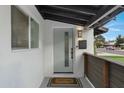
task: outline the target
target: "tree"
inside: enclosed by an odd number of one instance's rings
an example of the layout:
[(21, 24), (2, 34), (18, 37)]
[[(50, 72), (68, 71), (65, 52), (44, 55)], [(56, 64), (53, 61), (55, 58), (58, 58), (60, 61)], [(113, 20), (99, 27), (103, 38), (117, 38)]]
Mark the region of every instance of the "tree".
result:
[(97, 48), (99, 48), (105, 44), (105, 38), (101, 35), (99, 35), (95, 37), (95, 44)]
[(119, 36), (116, 38), (116, 41), (115, 46), (119, 47), (120, 45), (120, 44), (124, 43), (124, 37), (120, 36), (122, 35), (117, 35)]

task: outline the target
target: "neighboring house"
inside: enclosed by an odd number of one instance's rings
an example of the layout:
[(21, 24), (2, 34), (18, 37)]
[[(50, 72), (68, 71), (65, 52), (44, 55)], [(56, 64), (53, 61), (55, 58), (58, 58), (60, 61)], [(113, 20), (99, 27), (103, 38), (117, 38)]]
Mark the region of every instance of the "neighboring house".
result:
[(106, 49), (110, 49), (114, 50), (115, 48), (115, 41), (107, 41), (109, 42), (105, 42), (104, 46)]
[(121, 44), (120, 45), (120, 49), (124, 49), (124, 43), (123, 43)]
[[(123, 79), (124, 75), (123, 70), (124, 72), (124, 66), (117, 63), (116, 64), (94, 56), (94, 35), (100, 33), (95, 29), (102, 26), (119, 13), (123, 11), (123, 8), (119, 5), (88, 5), (83, 6), (83, 5), (76, 6), (72, 5), (71, 6), (67, 5), (19, 5), (15, 6), (5, 5), (1, 5), (0, 8), (0, 61), (0, 87), (16, 88), (29, 88), (33, 87), (35, 88), (42, 87), (41, 84), (46, 78), (59, 77), (67, 77), (80, 78), (82, 81), (83, 87), (124, 87)], [(50, 80), (50, 79), (47, 81), (46, 88)], [(113, 71), (116, 71), (115, 75)], [(85, 80), (87, 83), (89, 84), (85, 84)]]
[(119, 47), (116, 47), (115, 42), (116, 41), (107, 41), (109, 42), (105, 42), (104, 47), (107, 49), (111, 49), (109, 50), (113, 49), (111, 50), (118, 49), (122, 49), (120, 48), (124, 47), (124, 43), (121, 43)]
[(121, 43), (120, 46), (124, 46), (124, 43)]

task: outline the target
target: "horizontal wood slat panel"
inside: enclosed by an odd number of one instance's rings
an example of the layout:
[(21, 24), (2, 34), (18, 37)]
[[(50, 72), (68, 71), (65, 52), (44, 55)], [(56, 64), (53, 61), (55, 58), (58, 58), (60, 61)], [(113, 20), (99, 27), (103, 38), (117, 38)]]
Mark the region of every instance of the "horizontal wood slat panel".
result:
[(95, 87), (103, 87), (102, 81), (101, 81), (103, 77), (102, 75), (104, 74), (102, 74), (103, 70), (104, 60), (103, 62), (99, 62), (99, 59), (94, 59), (94, 57), (93, 56), (89, 56), (87, 57), (88, 67), (88, 74), (87, 75), (89, 79), (93, 84)]
[(124, 67), (121, 66), (116, 64), (111, 64), (110, 67), (110, 87), (117, 87), (124, 88)]
[(97, 88), (103, 87), (107, 87), (120, 88), (124, 88), (124, 66), (123, 66), (119, 64), (117, 64), (114, 62), (108, 61), (110, 60), (103, 59), (99, 57), (86, 53), (82, 54), (84, 55), (85, 69), (85, 74), (93, 85), (95, 86), (93, 87), (99, 87)]

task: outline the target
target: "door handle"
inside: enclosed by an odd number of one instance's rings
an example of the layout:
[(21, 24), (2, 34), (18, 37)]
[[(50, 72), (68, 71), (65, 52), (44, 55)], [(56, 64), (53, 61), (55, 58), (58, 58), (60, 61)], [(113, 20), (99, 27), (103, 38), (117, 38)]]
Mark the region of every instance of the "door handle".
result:
[(73, 59), (73, 48), (71, 48), (71, 59)]

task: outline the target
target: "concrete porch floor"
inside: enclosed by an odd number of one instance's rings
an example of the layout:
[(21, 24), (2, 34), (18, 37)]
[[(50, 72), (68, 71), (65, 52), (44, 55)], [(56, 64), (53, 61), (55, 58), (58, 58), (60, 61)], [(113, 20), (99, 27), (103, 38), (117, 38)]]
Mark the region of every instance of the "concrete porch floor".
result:
[[(83, 86), (83, 88), (93, 88), (92, 83), (91, 85), (87, 78), (79, 78)], [(47, 85), (49, 81), (50, 77), (45, 77), (43, 80), (43, 81), (40, 86), (39, 88), (48, 88)], [(49, 86), (49, 88), (50, 88), (50, 87)]]

